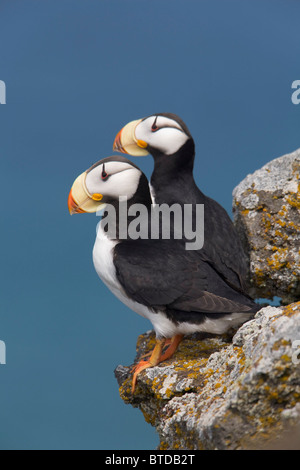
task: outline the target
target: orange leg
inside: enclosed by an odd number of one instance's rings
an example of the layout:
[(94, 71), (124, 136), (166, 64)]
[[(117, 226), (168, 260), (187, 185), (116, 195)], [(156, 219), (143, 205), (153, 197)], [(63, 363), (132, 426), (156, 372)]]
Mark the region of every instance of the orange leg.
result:
[[(164, 343), (163, 348), (165, 348), (171, 345), (172, 341), (173, 341), (174, 337), (172, 338), (167, 338)], [(150, 357), (152, 353), (153, 352), (149, 352), (140, 356), (140, 359), (150, 358)], [(131, 370), (134, 371), (137, 366), (135, 365), (133, 366), (132, 366)]]
[(138, 374), (142, 371), (150, 367), (157, 366), (155, 365), (159, 364), (163, 349), (164, 343), (165, 343), (165, 339), (160, 339), (162, 340), (156, 340), (156, 344), (150, 357), (149, 360), (141, 360), (134, 368), (134, 372), (132, 384), (132, 393), (134, 393), (136, 385), (137, 379)]
[[(176, 335), (169, 340), (161, 339), (163, 340), (157, 340), (153, 351), (149, 359), (150, 360), (141, 360), (133, 369), (134, 374), (133, 376), (132, 389), (132, 393), (134, 393), (136, 385), (137, 379), (138, 374), (142, 371), (150, 367), (155, 366), (164, 361), (168, 359), (174, 354), (183, 338), (183, 335)], [(163, 354), (163, 348), (167, 342), (168, 348)]]
[(174, 336), (171, 339), (168, 347), (164, 353), (161, 357), (160, 362), (164, 361), (170, 358), (176, 351), (178, 347), (184, 336), (184, 335), (179, 334)]

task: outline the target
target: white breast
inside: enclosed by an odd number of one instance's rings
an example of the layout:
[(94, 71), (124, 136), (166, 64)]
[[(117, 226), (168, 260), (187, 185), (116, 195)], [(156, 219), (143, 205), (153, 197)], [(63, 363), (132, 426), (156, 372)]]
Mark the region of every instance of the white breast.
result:
[(156, 199), (155, 191), (152, 185), (151, 184), (150, 182), (149, 184), (149, 188), (152, 201), (153, 208), (154, 207), (156, 206), (155, 197)]
[(93, 258), (94, 266), (98, 275), (105, 284), (112, 290), (114, 289), (121, 290), (122, 288), (118, 281), (116, 277), (115, 268), (113, 262), (113, 252), (114, 248), (118, 242), (109, 239), (99, 224), (98, 227), (97, 235), (93, 251)]
[(110, 240), (103, 231), (99, 223), (99, 227), (93, 251), (93, 260), (96, 271), (99, 276), (104, 283), (118, 299), (135, 312), (151, 321), (157, 334), (162, 336), (171, 337), (174, 333), (174, 325), (171, 321), (167, 319), (163, 313), (155, 313), (148, 307), (129, 299), (117, 278), (115, 268), (113, 261), (113, 251), (118, 241)]

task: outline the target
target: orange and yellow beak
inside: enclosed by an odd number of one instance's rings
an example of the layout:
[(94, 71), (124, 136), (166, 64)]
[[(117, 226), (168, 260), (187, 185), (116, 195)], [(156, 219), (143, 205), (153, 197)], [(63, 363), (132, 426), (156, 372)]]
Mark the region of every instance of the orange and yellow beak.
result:
[(87, 173), (84, 172), (75, 180), (72, 187), (68, 197), (68, 205), (69, 211), (71, 215), (75, 214), (84, 213), (94, 213), (104, 208), (105, 204), (101, 202), (103, 198), (103, 194), (89, 194), (85, 184), (86, 177)]
[(124, 148), (122, 144), (121, 136), (123, 129), (121, 129), (116, 136), (113, 145), (113, 151), (117, 151), (118, 152), (127, 154), (128, 153)]
[(117, 135), (114, 141), (113, 150), (119, 152), (129, 154), (133, 156), (145, 156), (149, 154), (149, 153), (146, 149), (148, 145), (145, 141), (140, 140), (136, 138), (135, 134), (135, 130), (138, 125), (142, 120), (142, 119), (132, 121), (122, 128)]
[(76, 202), (73, 197), (72, 188), (71, 190), (68, 197), (68, 206), (70, 214), (71, 215), (75, 214), (76, 213), (84, 213), (87, 212), (80, 208), (80, 207)]

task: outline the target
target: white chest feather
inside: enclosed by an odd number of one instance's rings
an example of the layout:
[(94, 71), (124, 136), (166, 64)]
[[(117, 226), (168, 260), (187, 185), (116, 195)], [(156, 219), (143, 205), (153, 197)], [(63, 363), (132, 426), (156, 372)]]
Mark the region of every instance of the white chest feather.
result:
[(152, 185), (151, 184), (150, 182), (149, 184), (149, 188), (152, 201), (153, 208), (154, 207), (156, 206), (155, 197), (156, 199), (155, 191)]
[(126, 294), (116, 276), (115, 267), (113, 261), (113, 252), (115, 247), (118, 242), (109, 239), (99, 225), (99, 228), (93, 251), (93, 260), (96, 272), (104, 283), (111, 291), (115, 296), (131, 309), (142, 316), (148, 319), (153, 323), (153, 316), (156, 321), (157, 314), (153, 313), (149, 308), (130, 299)]
[(121, 286), (118, 281), (116, 277), (115, 269), (113, 261), (113, 251), (117, 243), (117, 242), (109, 239), (105, 234), (99, 224), (99, 227), (93, 251), (93, 260), (95, 268), (97, 273), (101, 279), (111, 290), (114, 289), (120, 290)]

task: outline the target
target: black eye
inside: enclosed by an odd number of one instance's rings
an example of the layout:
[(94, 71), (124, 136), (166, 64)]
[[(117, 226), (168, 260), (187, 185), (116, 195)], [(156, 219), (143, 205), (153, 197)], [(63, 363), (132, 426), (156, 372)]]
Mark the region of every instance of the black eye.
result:
[(157, 118), (158, 117), (156, 117), (154, 122), (151, 128), (151, 131), (154, 132), (158, 130), (159, 129), (157, 125), (156, 126)]
[(101, 177), (102, 180), (106, 180), (109, 176), (107, 172), (105, 171), (105, 167), (103, 164), (103, 167)]

